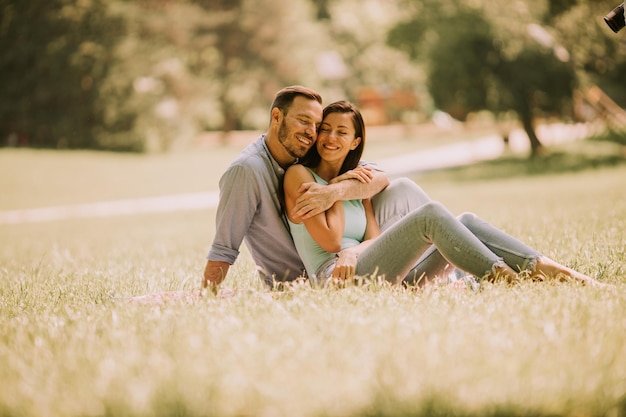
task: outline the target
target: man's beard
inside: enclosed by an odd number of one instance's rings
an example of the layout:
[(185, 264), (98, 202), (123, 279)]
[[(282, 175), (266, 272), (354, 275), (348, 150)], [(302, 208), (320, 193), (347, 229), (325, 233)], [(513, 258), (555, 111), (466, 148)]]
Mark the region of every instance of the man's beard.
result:
[[(280, 128), (279, 126), (278, 137), (279, 141), (283, 147), (289, 155), (296, 159), (302, 158), (306, 153), (307, 149), (304, 150), (300, 147), (294, 147), (292, 142), (291, 144), (287, 141), (292, 131), (287, 126), (284, 120), (282, 120)], [(294, 139), (295, 143), (300, 144), (297, 140), (293, 134)]]

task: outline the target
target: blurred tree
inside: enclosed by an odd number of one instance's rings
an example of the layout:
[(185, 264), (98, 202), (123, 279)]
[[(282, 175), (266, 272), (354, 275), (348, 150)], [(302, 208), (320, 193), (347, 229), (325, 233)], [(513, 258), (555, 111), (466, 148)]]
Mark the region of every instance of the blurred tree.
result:
[(612, 32), (603, 20), (603, 16), (613, 9), (620, 2), (613, 0), (579, 0), (564, 12), (557, 15), (550, 15), (546, 19), (555, 29), (559, 40), (569, 52), (580, 76), (584, 87), (588, 88), (594, 85), (598, 85), (623, 107), (626, 107), (626, 83), (623, 78), (626, 71), (626, 38), (622, 33), (616, 34)]
[[(424, 81), (424, 71), (400, 51), (386, 44), (384, 40), (386, 34), (405, 13), (397, 0), (341, 0), (328, 3), (328, 18), (325, 22), (326, 50), (317, 64), (324, 77), (325, 99), (331, 100), (347, 98), (357, 102), (359, 95), (365, 91), (375, 91), (384, 112), (383, 122), (397, 122), (408, 118), (405, 113), (417, 113), (419, 105), (418, 100), (402, 100), (395, 97), (415, 97)], [(377, 117), (372, 114), (370, 121), (374, 121)], [(361, 108), (367, 113), (367, 109)]]
[[(221, 130), (225, 141), (230, 130), (251, 128), (260, 129), (268, 123), (267, 108), (275, 91), (287, 84), (318, 84), (319, 77), (314, 70), (319, 31), (310, 0), (293, 0), (287, 8), (278, 0), (246, 0), (226, 1), (216, 0), (160, 1), (144, 0), (131, 5), (120, 2), (120, 7), (127, 9), (125, 15), (129, 16), (133, 41), (127, 41), (126, 57), (142, 55), (143, 63), (132, 68), (133, 78), (159, 87), (140, 91), (134, 88), (133, 96), (136, 103), (142, 103), (153, 109), (140, 117), (146, 122), (137, 123), (137, 131), (150, 130), (150, 137), (156, 137), (157, 148), (167, 149), (175, 143), (195, 135), (202, 130)], [(169, 107), (172, 109), (171, 123), (164, 119), (165, 113), (157, 111)], [(130, 64), (123, 64), (120, 73), (128, 72)], [(155, 121), (160, 129), (151, 129)], [(181, 131), (182, 124), (188, 126)]]
[(565, 13), (577, 4), (577, 0), (548, 0), (548, 11), (546, 15), (546, 21), (553, 19)]
[(240, 122), (240, 116), (237, 111), (236, 105), (228, 95), (233, 87), (230, 74), (237, 71), (237, 67), (243, 64), (253, 64), (257, 57), (248, 41), (249, 37), (243, 22), (243, 9), (242, 0), (232, 0), (228, 1), (216, 0), (192, 0), (207, 12), (207, 22), (199, 22), (194, 29), (195, 35), (199, 38), (207, 35), (213, 40), (208, 44), (213, 46), (220, 55), (215, 73), (220, 81), (219, 86), (219, 101), (223, 116), (222, 131), (226, 133), (241, 127)]
[(311, 41), (319, 30), (315, 23), (313, 6), (307, 1), (292, 1), (287, 8), (283, 2), (275, 0), (251, 0), (190, 0), (203, 10), (204, 18), (193, 26), (191, 45), (194, 51), (201, 51), (205, 54), (193, 57), (194, 65), (190, 67), (197, 76), (213, 75), (218, 85), (218, 99), (223, 118), (222, 129), (224, 133), (244, 127), (245, 114), (250, 107), (266, 99), (268, 91), (272, 94), (283, 85), (317, 81), (310, 69), (315, 65), (316, 43)]
[[(499, 110), (496, 106), (500, 102), (488, 99), (489, 94), (494, 89), (495, 80), (492, 69), (498, 57), (498, 52), (494, 43), (491, 27), (479, 13), (470, 9), (462, 9), (456, 14), (445, 18), (441, 23), (445, 24), (447, 29), (439, 32), (437, 46), (432, 48), (428, 54), (428, 71), (427, 84), (436, 105), (457, 119), (464, 120), (469, 112), (485, 109)], [(450, 63), (453, 53), (455, 65)]]
[(535, 131), (534, 121), (536, 117), (546, 114), (566, 115), (577, 80), (568, 53), (558, 46), (550, 34), (537, 24), (537, 16), (545, 16), (547, 4), (538, 0), (531, 0), (505, 5), (481, 0), (473, 1), (471, 6), (450, 1), (427, 1), (407, 1), (412, 11), (410, 19), (397, 25), (388, 35), (390, 44), (402, 49), (415, 59), (425, 61), (428, 67), (428, 85), (435, 104), (440, 108), (463, 120), (469, 112), (484, 109), (497, 113), (514, 110), (530, 140), (531, 156), (540, 152), (542, 145)]
[(321, 29), (316, 23), (314, 5), (308, 0), (292, 0), (288, 7), (278, 0), (185, 0), (138, 0), (131, 2), (120, 0), (61, 0), (20, 2), (0, 0), (0, 46), (3, 52), (0, 62), (0, 76), (4, 101), (0, 106), (0, 139), (17, 136), (28, 138), (29, 144), (37, 146), (97, 147), (107, 149), (168, 149), (176, 143), (190, 139), (204, 129), (220, 129), (259, 128), (267, 123), (267, 107), (275, 91), (286, 84), (318, 84), (319, 76), (315, 68)]
[[(267, 125), (267, 107), (275, 90), (287, 84), (307, 84), (320, 90), (327, 101), (346, 97), (354, 101), (364, 86), (384, 97), (392, 97), (395, 91), (415, 92), (426, 82), (438, 106), (458, 117), (482, 108), (498, 112), (514, 108), (533, 140), (532, 120), (539, 114), (561, 110), (569, 99), (574, 67), (585, 86), (599, 85), (620, 103), (626, 102), (626, 86), (622, 78), (626, 69), (625, 38), (611, 33), (601, 17), (614, 7), (614, 0), (519, 0), (508, 2), (477, 0), (291, 0), (288, 7), (279, 0), (0, 0), (0, 94), (0, 143), (20, 141), (35, 146), (133, 150), (152, 149), (165, 150), (194, 138), (201, 130), (261, 129)], [(402, 118), (402, 109), (388, 109), (393, 121)], [(393, 48), (381, 42), (387, 32)], [(533, 149), (540, 148), (538, 138)]]
[(551, 50), (540, 49), (533, 45), (522, 51), (512, 60), (502, 60), (494, 68), (498, 82), (500, 95), (498, 108), (508, 108), (516, 112), (530, 141), (531, 149), (531, 155), (535, 155), (541, 151), (542, 144), (536, 134), (535, 123), (535, 117), (543, 115), (554, 115), (572, 117), (572, 100), (577, 81), (573, 66), (558, 59)]
[(329, 10), (329, 0), (312, 0), (316, 7), (317, 11), (317, 19), (320, 20), (329, 19), (331, 16)]
[[(78, 2), (70, 0), (44, 0), (21, 1), (1, 0), (0, 5), (1, 22), (0, 27), (0, 93), (3, 99), (0, 103), (0, 140), (17, 136), (23, 144), (40, 147), (61, 147), (78, 148), (93, 147), (96, 141), (94, 129), (102, 123), (103, 111), (100, 101), (100, 87), (107, 76), (111, 65), (111, 48), (124, 33), (124, 27), (120, 20), (109, 16), (105, 0), (86, 0)], [(126, 125), (121, 123), (110, 128), (126, 129)]]

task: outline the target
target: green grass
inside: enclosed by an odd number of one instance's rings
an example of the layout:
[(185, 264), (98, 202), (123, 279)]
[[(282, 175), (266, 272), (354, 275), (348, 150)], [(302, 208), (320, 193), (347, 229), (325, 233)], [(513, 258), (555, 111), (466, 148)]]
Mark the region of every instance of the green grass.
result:
[[(208, 210), (0, 226), (0, 416), (611, 416), (626, 416), (626, 202), (624, 195), (625, 165), (539, 173), (530, 177), (509, 173), (496, 163), (491, 168), (499, 174), (471, 178), (458, 171), (415, 178), (431, 196), (445, 203), (454, 212), (473, 211), (560, 261), (615, 285), (607, 290), (587, 288), (571, 283), (525, 283), (517, 286), (491, 285), (477, 293), (441, 288), (415, 293), (381, 285), (318, 292), (299, 285), (282, 292), (262, 292), (245, 248), (225, 285), (239, 289), (235, 297), (224, 299), (209, 297), (194, 303), (158, 306), (132, 305), (115, 298), (159, 291), (197, 288), (214, 228), (214, 211)], [(218, 162), (203, 167), (198, 156), (199, 169), (207, 169), (206, 179), (169, 171), (171, 167), (190, 166), (188, 155), (154, 157), (151, 179), (134, 173), (138, 160), (122, 155), (106, 155), (109, 168), (86, 169), (81, 180), (97, 191), (115, 179), (120, 187), (90, 197), (129, 196), (158, 191), (147, 182), (165, 183), (163, 190), (180, 191), (173, 176), (192, 181), (184, 191), (203, 191), (211, 179), (219, 176)], [(68, 162), (45, 174), (50, 194), (25, 198), (23, 190), (9, 189), (2, 200), (5, 207), (48, 205), (52, 195), (67, 193), (74, 202), (81, 199), (57, 188), (73, 175), (65, 170)], [(89, 153), (62, 153), (51, 155), (28, 151), (20, 155), (23, 165), (71, 160), (90, 168), (102, 163), (101, 156)]]

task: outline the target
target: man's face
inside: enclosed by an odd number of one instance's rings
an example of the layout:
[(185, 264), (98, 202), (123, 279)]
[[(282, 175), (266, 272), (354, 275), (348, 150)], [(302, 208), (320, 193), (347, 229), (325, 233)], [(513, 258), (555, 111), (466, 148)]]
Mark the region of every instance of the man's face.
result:
[(323, 110), (321, 104), (314, 100), (299, 96), (294, 99), (292, 104), (284, 116), (278, 131), (278, 137), (279, 141), (287, 153), (294, 158), (302, 158), (314, 144), (317, 137), (317, 128), (321, 122)]

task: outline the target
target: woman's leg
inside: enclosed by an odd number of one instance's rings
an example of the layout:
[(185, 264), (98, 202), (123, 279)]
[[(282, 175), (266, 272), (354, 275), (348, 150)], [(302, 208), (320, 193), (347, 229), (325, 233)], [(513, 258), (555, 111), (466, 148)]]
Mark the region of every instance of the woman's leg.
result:
[(517, 271), (530, 271), (534, 270), (538, 261), (541, 257), (541, 253), (525, 244), (482, 219), (473, 213), (465, 212), (458, 217), (460, 222), (466, 226), (474, 235), (494, 253), (499, 256), (512, 268)]
[[(426, 203), (432, 201), (425, 191), (417, 184), (408, 178), (403, 177), (392, 180), (387, 188), (372, 198), (372, 202), (378, 224), (383, 232), (405, 216)], [(431, 273), (428, 277), (421, 273), (415, 277), (411, 285), (415, 285), (417, 282), (424, 283), (435, 275), (439, 275), (443, 276), (449, 268), (449, 262), (437, 251), (436, 247), (431, 246), (423, 255), (418, 262), (426, 266)]]
[[(486, 246), (494, 253), (503, 259), (508, 266), (517, 271), (534, 271), (538, 261), (541, 257), (540, 253), (487, 222), (472, 213), (467, 212), (458, 216), (459, 221)], [(427, 281), (437, 275), (444, 273), (448, 261), (443, 256), (435, 247), (429, 249), (405, 278), (405, 282), (412, 286), (421, 281)]]
[(527, 271), (532, 279), (542, 279), (545, 277), (558, 277), (577, 280), (588, 285), (602, 285), (597, 281), (590, 277), (556, 262), (544, 256), (539, 252), (507, 234), (472, 213), (464, 213), (459, 217), (460, 221), (492, 251), (502, 258), (512, 268), (517, 271)]
[(397, 282), (405, 277), (409, 271), (433, 243), (447, 261), (467, 272), (480, 277), (484, 276), (493, 277), (501, 275), (510, 280), (517, 280), (517, 274), (503, 262), (501, 258), (492, 252), (440, 203), (431, 201), (418, 208), (397, 222), (383, 233), (360, 255), (356, 270), (357, 275), (375, 274), (384, 276), (388, 281)]
[(388, 187), (372, 198), (372, 203), (376, 217), (381, 230), (384, 231), (390, 227), (406, 215), (431, 200), (421, 187), (414, 182), (407, 178), (398, 178), (391, 181)]
[(422, 286), (432, 282), (439, 278), (443, 278), (450, 274), (455, 268), (439, 251), (435, 245), (430, 245), (418, 260), (413, 268), (406, 275), (403, 280), (403, 283), (410, 286)]

